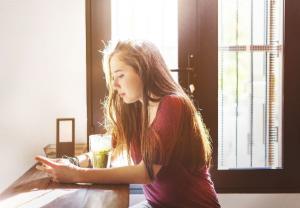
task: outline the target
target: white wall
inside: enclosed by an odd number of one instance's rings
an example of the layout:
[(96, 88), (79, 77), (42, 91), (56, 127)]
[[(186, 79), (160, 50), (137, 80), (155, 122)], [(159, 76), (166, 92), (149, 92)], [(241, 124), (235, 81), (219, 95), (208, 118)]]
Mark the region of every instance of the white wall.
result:
[(0, 192), (15, 180), (34, 164), (34, 155), (43, 154), (43, 148), (46, 144), (55, 143), (56, 135), (56, 118), (65, 117), (75, 117), (76, 141), (86, 142), (86, 125), (87, 121), (86, 104), (86, 75), (85, 40), (85, 0), (0, 0), (0, 7), (0, 135)]

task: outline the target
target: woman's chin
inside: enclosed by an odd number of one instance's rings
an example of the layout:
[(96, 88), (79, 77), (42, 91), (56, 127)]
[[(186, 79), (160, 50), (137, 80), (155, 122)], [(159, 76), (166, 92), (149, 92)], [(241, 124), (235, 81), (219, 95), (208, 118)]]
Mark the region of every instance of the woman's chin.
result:
[(127, 104), (135, 103), (137, 100), (138, 99), (130, 99), (123, 97), (123, 102)]
[(130, 100), (129, 100), (124, 97), (122, 97), (124, 103), (129, 104), (131, 103)]

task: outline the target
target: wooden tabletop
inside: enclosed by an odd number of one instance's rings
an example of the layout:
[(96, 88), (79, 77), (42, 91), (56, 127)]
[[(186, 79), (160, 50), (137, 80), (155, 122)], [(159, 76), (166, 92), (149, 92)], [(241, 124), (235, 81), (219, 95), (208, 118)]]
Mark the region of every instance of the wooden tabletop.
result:
[(52, 182), (48, 176), (41, 171), (36, 170), (35, 166), (30, 169), (22, 176), (2, 193), (0, 195), (0, 207), (28, 207), (32, 208), (36, 207), (57, 208), (63, 207), (64, 208), (95, 208), (105, 207), (114, 208), (127, 208), (129, 204), (129, 192), (128, 185), (108, 185), (86, 184), (64, 184)]

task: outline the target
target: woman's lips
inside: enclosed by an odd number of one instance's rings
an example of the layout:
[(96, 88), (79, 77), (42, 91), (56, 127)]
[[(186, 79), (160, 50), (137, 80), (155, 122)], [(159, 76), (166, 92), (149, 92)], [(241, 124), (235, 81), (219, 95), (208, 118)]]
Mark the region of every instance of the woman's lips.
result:
[(123, 97), (124, 95), (125, 97), (125, 93), (120, 93), (119, 96)]

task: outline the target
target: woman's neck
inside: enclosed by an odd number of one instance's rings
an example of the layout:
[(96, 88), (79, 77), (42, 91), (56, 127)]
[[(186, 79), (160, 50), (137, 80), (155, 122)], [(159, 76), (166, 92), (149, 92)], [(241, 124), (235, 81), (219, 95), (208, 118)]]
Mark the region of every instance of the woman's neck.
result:
[(158, 110), (159, 102), (151, 102), (151, 103), (150, 105), (150, 101), (148, 107), (149, 122), (149, 126), (151, 125), (155, 118)]
[[(148, 100), (148, 107), (147, 105), (148, 111), (149, 126), (151, 125), (156, 116), (156, 115), (160, 101), (156, 102), (155, 102)], [(142, 97), (141, 99), (139, 99), (143, 106), (144, 104)], [(151, 95), (152, 98), (158, 98), (158, 97)]]

